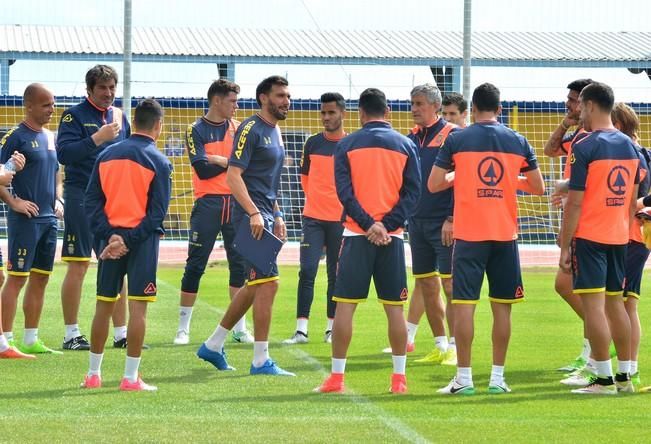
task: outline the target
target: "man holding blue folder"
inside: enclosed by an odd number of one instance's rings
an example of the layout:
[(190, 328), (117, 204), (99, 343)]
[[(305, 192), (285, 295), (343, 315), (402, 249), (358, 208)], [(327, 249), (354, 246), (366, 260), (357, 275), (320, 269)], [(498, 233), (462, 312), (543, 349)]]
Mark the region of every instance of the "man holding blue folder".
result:
[[(233, 217), (235, 227), (248, 220), (252, 236), (256, 239), (261, 239), (265, 229), (272, 230), (277, 237), (284, 241), (286, 237), (286, 228), (276, 200), (276, 192), (279, 186), (280, 174), (284, 159), (284, 148), (277, 122), (286, 119), (290, 104), (290, 97), (287, 80), (279, 76), (272, 76), (263, 80), (256, 89), (256, 98), (261, 111), (243, 122), (237, 131), (227, 173), (227, 182), (236, 201)], [(219, 370), (230, 370), (223, 347), (229, 332), (250, 307), (254, 304), (254, 356), (250, 371), (250, 375), (269, 375), (296, 376), (282, 369), (269, 357), (268, 340), (273, 301), (278, 290), (278, 271), (275, 261), (263, 271), (252, 265), (250, 259), (247, 265), (248, 277), (247, 285), (236, 294), (216, 330), (201, 346), (197, 352), (198, 357), (209, 362)], [(249, 257), (260, 253), (251, 251)], [(246, 251), (242, 251), (243, 256), (247, 256)]]

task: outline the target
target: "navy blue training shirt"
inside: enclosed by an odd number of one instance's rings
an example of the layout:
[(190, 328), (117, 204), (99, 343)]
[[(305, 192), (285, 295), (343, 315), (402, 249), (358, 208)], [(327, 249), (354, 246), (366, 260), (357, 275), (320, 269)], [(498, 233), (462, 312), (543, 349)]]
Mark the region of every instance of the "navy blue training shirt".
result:
[[(250, 197), (259, 210), (269, 216), (273, 215), (273, 207), (276, 200), (284, 158), (284, 147), (278, 126), (265, 121), (260, 115), (256, 114), (242, 122), (235, 135), (232, 151), (229, 164), (243, 169), (242, 177)], [(242, 210), (238, 202), (236, 207)]]

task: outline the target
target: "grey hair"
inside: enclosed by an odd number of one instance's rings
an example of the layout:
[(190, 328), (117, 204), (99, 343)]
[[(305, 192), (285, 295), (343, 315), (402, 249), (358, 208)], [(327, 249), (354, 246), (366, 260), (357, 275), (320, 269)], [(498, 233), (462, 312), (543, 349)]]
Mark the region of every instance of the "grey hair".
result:
[(435, 85), (428, 83), (416, 86), (411, 90), (410, 96), (413, 97), (419, 95), (424, 96), (430, 104), (435, 104), (440, 105), (442, 101), (442, 96), (439, 88)]

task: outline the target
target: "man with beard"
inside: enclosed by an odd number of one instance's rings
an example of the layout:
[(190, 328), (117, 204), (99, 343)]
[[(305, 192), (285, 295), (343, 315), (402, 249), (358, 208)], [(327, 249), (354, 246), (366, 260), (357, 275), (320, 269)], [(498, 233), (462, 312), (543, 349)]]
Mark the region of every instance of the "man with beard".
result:
[[(629, 238), (629, 224), (636, 210), (639, 181), (639, 158), (631, 139), (613, 127), (611, 116), (615, 96), (610, 86), (594, 81), (582, 90), (579, 97), (580, 118), (586, 130), (592, 132), (575, 145), (569, 161), (571, 168), (569, 190), (560, 239), (561, 254), (559, 265), (564, 272), (573, 274), (573, 293), (580, 295), (587, 335), (589, 339), (597, 377), (592, 384), (572, 393), (612, 395), (620, 391), (629, 392), (634, 390), (630, 378), (630, 321), (626, 312), (622, 296), (625, 285), (625, 262), (626, 248)], [(618, 369), (614, 382), (611, 361), (608, 350), (611, 339), (615, 342), (618, 360)]]
[[(263, 80), (256, 88), (256, 99), (260, 107), (260, 112), (242, 122), (235, 136), (227, 174), (227, 182), (236, 201), (233, 217), (235, 227), (246, 222), (247, 215), (252, 235), (255, 239), (262, 239), (264, 229), (272, 229), (275, 235), (284, 241), (286, 237), (286, 227), (277, 202), (277, 194), (284, 157), (284, 147), (277, 122), (286, 119), (290, 104), (290, 96), (287, 80), (280, 76), (272, 76)], [(252, 305), (254, 306), (254, 357), (250, 369), (250, 375), (265, 375), (296, 376), (279, 367), (269, 356), (268, 341), (273, 301), (278, 290), (278, 266), (274, 263), (270, 271), (264, 272), (247, 263), (248, 284), (236, 294), (215, 331), (201, 346), (197, 352), (198, 357), (209, 362), (219, 370), (232, 370), (227, 361), (223, 346), (229, 332)]]
[[(568, 91), (566, 103), (567, 112), (558, 126), (550, 136), (544, 147), (544, 154), (550, 157), (568, 156), (565, 159), (570, 159), (573, 145), (587, 135), (579, 121), (580, 114), (579, 107), (579, 95), (585, 86), (593, 82), (591, 79), (578, 79), (567, 84)], [(572, 277), (570, 273), (565, 273), (559, 268), (556, 275), (555, 288), (558, 294), (566, 301), (579, 317), (583, 321), (583, 311), (580, 297), (572, 292)], [(583, 370), (590, 356), (590, 346), (584, 326), (584, 336), (582, 352), (569, 364), (558, 369), (559, 371), (572, 372)], [(570, 176), (570, 162), (566, 160), (561, 188), (565, 191), (561, 195), (566, 193), (567, 182)], [(568, 133), (569, 128), (577, 126), (576, 130)]]
[(293, 336), (282, 343), (287, 344), (308, 343), (308, 321), (314, 294), (314, 285), (320, 258), (324, 248), (327, 256), (327, 323), (323, 341), (330, 344), (336, 303), (332, 299), (336, 275), (336, 270), (343, 228), (340, 222), (343, 208), (337, 197), (334, 176), (334, 156), (337, 143), (346, 135), (343, 128), (343, 121), (345, 117), (345, 100), (340, 93), (326, 93), (321, 96), (321, 118), (325, 131), (312, 136), (305, 142), (301, 164), (301, 182), (305, 195), (302, 234), (300, 246), (300, 266), (297, 299), (297, 319), (296, 330)]

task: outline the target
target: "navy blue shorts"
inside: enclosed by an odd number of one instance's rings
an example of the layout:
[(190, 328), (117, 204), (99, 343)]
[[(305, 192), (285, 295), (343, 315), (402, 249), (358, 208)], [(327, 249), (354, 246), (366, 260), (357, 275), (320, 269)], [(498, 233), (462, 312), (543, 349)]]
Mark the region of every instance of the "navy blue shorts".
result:
[(574, 278), (574, 293), (580, 294), (604, 292), (608, 295), (622, 295), (625, 287), (625, 275), (626, 251), (627, 245), (612, 245), (595, 242), (579, 238), (574, 238), (572, 246), (572, 266)]
[(649, 251), (644, 244), (634, 241), (629, 241), (626, 253), (626, 284), (624, 296), (627, 297), (633, 297), (639, 299), (641, 292), (641, 283), (645, 264), (649, 256)]
[(334, 292), (332, 300), (336, 302), (358, 303), (367, 300), (371, 278), (373, 279), (379, 302), (392, 305), (402, 305), (407, 302), (408, 296), (404, 250), (404, 240), (394, 237), (388, 246), (377, 246), (368, 241), (365, 236), (343, 236), (341, 250), (337, 267), (337, 274)]
[(61, 258), (64, 262), (74, 261), (90, 261), (92, 251), (95, 246), (94, 241), (94, 237), (89, 226), (89, 219), (84, 204), (85, 190), (72, 186), (65, 185), (63, 194), (64, 200), (64, 231)]
[(52, 273), (57, 241), (57, 218), (35, 219), (8, 217), (8, 241), (7, 274), (17, 276), (28, 276), (31, 272), (35, 272), (48, 275)]
[(415, 278), (423, 278), (435, 276), (440, 276), (444, 278), (448, 278), (452, 277), (452, 247), (447, 247), (442, 244), (441, 230), (443, 223), (432, 220), (420, 219), (411, 219), (408, 224), (409, 236), (409, 241), (411, 249), (412, 261), (412, 272)]
[[(132, 247), (126, 255), (116, 260), (99, 260), (97, 276), (97, 299), (112, 302), (117, 300), (123, 285), (124, 276), (127, 275), (128, 291), (128, 299), (152, 302), (156, 300), (157, 291), (156, 276), (158, 262), (160, 234), (154, 233), (142, 242)], [(104, 241), (98, 246), (102, 249), (107, 245)]]
[(455, 277), (453, 281), (453, 304), (474, 304), (478, 303), (485, 273), (489, 284), (489, 298), (492, 302), (505, 303), (515, 303), (523, 301), (524, 295), (518, 249), (517, 241), (471, 241), (455, 240), (453, 251), (453, 272)]
[(182, 292), (194, 293), (198, 292), (200, 280), (203, 275), (218, 234), (221, 232), (227, 257), (229, 270), (229, 286), (238, 288), (243, 286), (246, 279), (246, 271), (240, 255), (234, 250), (232, 246), (235, 235), (235, 226), (231, 222), (231, 215), (233, 207), (231, 195), (208, 195), (197, 199), (194, 203), (190, 220), (190, 229), (187, 260), (181, 286)]
[[(242, 261), (247, 278), (248, 279), (246, 283), (248, 286), (257, 285), (268, 282), (278, 280), (279, 276), (278, 267), (275, 261), (270, 272), (269, 273), (265, 273), (256, 268), (249, 262), (242, 258)], [(233, 215), (233, 225), (235, 232), (244, 218), (245, 214), (236, 206)], [(272, 215), (262, 212), (261, 214), (264, 221), (265, 228), (273, 232), (274, 219)]]

